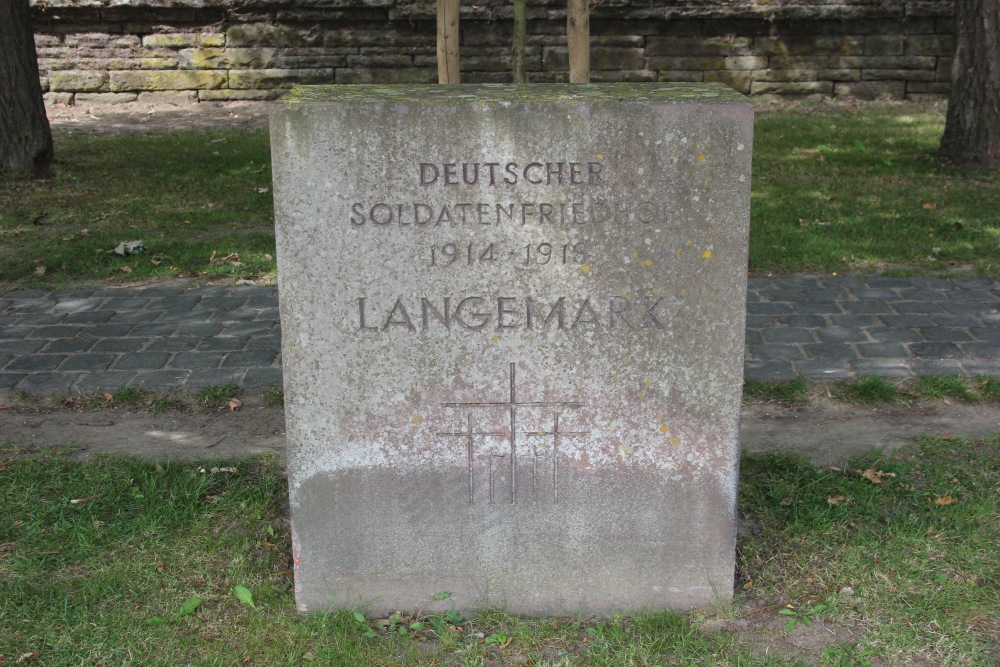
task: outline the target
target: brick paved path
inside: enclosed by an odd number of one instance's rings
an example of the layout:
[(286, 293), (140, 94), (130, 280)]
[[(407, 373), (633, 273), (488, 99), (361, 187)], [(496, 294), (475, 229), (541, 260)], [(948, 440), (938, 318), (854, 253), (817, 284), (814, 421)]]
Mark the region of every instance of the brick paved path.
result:
[[(19, 391), (46, 393), (89, 392), (139, 385), (148, 389), (198, 388), (232, 382), (248, 387), (281, 386), (280, 341), (276, 288), (236, 286), (145, 287), (47, 291), (25, 290), (0, 293), (0, 392)], [(747, 308), (745, 376), (760, 379), (836, 379), (869, 374), (896, 377), (943, 374), (1000, 376), (1000, 283), (987, 279), (966, 280), (813, 277), (750, 280)]]

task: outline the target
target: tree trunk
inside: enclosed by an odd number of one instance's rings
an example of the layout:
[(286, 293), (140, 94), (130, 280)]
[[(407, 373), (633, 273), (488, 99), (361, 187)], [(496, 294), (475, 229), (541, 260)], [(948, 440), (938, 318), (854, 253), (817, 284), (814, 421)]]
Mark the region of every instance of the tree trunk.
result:
[(938, 154), (959, 166), (993, 169), (1000, 169), (1000, 0), (956, 0), (956, 47), (946, 124)]
[(28, 0), (0, 0), (0, 172), (26, 173), (38, 177), (48, 176), (53, 155), (52, 137), (45, 111), (37, 64), (37, 59)]
[(514, 0), (513, 13), (514, 18), (513, 29), (512, 70), (514, 83), (527, 83), (525, 63), (526, 41), (526, 0)]
[(569, 65), (569, 79), (571, 83), (588, 83), (590, 79), (589, 8), (589, 0), (568, 0), (567, 25), (567, 34)]
[(456, 84), (460, 82), (459, 58), (459, 0), (437, 0), (437, 51), (439, 84)]

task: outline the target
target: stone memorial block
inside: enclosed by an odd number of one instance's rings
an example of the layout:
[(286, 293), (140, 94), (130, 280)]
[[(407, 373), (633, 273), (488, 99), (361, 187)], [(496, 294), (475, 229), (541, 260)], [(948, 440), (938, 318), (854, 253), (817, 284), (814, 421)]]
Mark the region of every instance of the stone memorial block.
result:
[(600, 84), (596, 85), (333, 86), (296, 89), (273, 108), (271, 127), (296, 597), (302, 611), (361, 605), (373, 613), (422, 607), (438, 592), (450, 591), (449, 608), (470, 609), (496, 605), (527, 614), (607, 613), (633, 609), (711, 605), (732, 596), (753, 115), (751, 103), (722, 85)]

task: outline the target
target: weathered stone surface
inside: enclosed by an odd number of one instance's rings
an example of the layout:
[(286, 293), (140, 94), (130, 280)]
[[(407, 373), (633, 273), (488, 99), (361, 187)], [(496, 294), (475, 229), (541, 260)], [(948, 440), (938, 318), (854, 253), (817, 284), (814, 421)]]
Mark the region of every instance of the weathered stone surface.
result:
[(73, 96), (75, 105), (86, 104), (123, 104), (137, 101), (138, 93), (128, 93), (114, 92), (112, 93), (77, 93)]
[(190, 105), (199, 101), (198, 92), (193, 91), (173, 92), (175, 91), (163, 92), (139, 92), (137, 101), (141, 103), (160, 104), (178, 106)]
[(780, 55), (797, 55), (818, 54), (852, 56), (864, 54), (865, 39), (861, 37), (850, 36), (838, 37), (820, 37), (790, 36), (788, 37), (759, 37), (754, 39), (754, 51), (758, 53)]
[(153, 70), (176, 69), (180, 66), (180, 60), (177, 58), (139, 58), (138, 62), (140, 69)]
[(818, 73), (816, 68), (803, 68), (799, 69), (776, 69), (770, 70), (766, 69), (754, 71), (752, 77), (754, 81), (769, 81), (782, 82), (805, 81), (815, 81), (819, 78)]
[(754, 81), (751, 86), (752, 94), (804, 95), (820, 94), (825, 95), (829, 95), (833, 93), (833, 82), (776, 82)]
[(925, 56), (930, 55), (953, 56), (955, 53), (955, 41), (953, 32), (943, 34), (917, 35), (907, 35), (905, 38), (905, 50), (907, 54), (911, 54)]
[(954, 61), (954, 57), (939, 57), (935, 70), (936, 76), (936, 80), (942, 82), (950, 82), (952, 78), (952, 72)]
[(933, 70), (936, 64), (936, 58), (932, 56), (903, 56), (830, 57), (827, 62), (828, 66), (838, 68), (887, 69), (929, 69)]
[(146, 47), (184, 48), (189, 47), (221, 47), (226, 45), (226, 36), (218, 33), (163, 33), (144, 36), (141, 44)]
[(829, 57), (822, 55), (817, 55), (813, 56), (772, 56), (768, 58), (767, 67), (771, 69), (807, 69), (826, 66), (829, 61)]
[(740, 71), (724, 71), (704, 72), (704, 82), (719, 82), (724, 84), (743, 94), (749, 94), (751, 87), (751, 72), (746, 70)]
[(659, 70), (657, 74), (657, 80), (660, 82), (702, 82), (705, 74), (700, 70)]
[(36, 47), (36, 50), (48, 47), (58, 47), (62, 45), (62, 41), (60, 37), (53, 35), (35, 34), (34, 39)]
[(591, 72), (590, 81), (594, 83), (611, 82), (656, 82), (658, 75), (657, 71), (647, 70), (597, 70)]
[[(592, 47), (590, 55), (591, 70), (641, 70), (645, 68), (645, 60), (640, 49), (605, 47)], [(543, 66), (545, 70), (561, 70), (568, 69), (568, 51), (565, 46), (548, 48), (544, 49)]]
[(864, 54), (866, 55), (889, 56), (900, 55), (904, 53), (904, 37), (901, 35), (872, 35), (865, 37)]
[(227, 76), (226, 72), (208, 71), (112, 71), (110, 75), (110, 86), (112, 91), (190, 90), (220, 88), (226, 84)]
[(649, 59), (649, 65), (651, 69), (664, 70), (719, 70), (724, 68), (725, 64), (725, 58), (721, 56), (703, 57), (671, 56), (654, 56)]
[(817, 71), (817, 78), (821, 80), (836, 81), (859, 81), (861, 78), (861, 69), (821, 69)]
[(312, 69), (304, 70), (282, 69), (267, 69), (263, 70), (229, 70), (229, 87), (233, 89), (259, 89), (290, 88), (298, 82), (317, 83), (330, 83), (334, 81), (335, 75), (335, 69)]
[(229, 27), (226, 34), (226, 45), (231, 46), (252, 46), (275, 47), (315, 46), (323, 43), (323, 30), (318, 26), (314, 26), (308, 29), (295, 28), (285, 25), (277, 25), (265, 23), (251, 23)]
[(714, 605), (732, 596), (753, 112), (750, 103), (720, 84), (596, 84), (537, 87), (341, 86), (296, 89), (273, 109), (271, 131), (297, 604), (302, 611), (361, 605), (374, 614), (419, 607), (442, 589), (453, 592), (447, 604), (461, 610), (501, 605), (518, 614), (590, 614), (634, 609)]
[(905, 95), (906, 84), (901, 81), (863, 81), (859, 82), (835, 83), (835, 92), (838, 96), (842, 95), (862, 99), (902, 99)]
[[(407, 0), (135, 0), (53, 0), (35, 3), (36, 42), (41, 76), (57, 71), (272, 70), (344, 69), (340, 81), (426, 80), (417, 74), (361, 74), (363, 69), (436, 69), (435, 28), (434, 3), (414, 3)], [(591, 19), (592, 72), (595, 80), (664, 78), (664, 72), (699, 72), (685, 77), (702, 81), (709, 72), (751, 70), (758, 81), (773, 79), (775, 83), (808, 83), (793, 77), (812, 70), (819, 81), (836, 82), (860, 79), (859, 70), (933, 70), (935, 82), (949, 82), (954, 45), (954, 20), (951, 0), (922, 0), (916, 3), (838, 2), (790, 5), (759, 0), (748, 2), (670, 0), (652, 7), (640, 0), (618, 0), (594, 6)], [(510, 3), (494, 1), (462, 6), (462, 69), (480, 81), (502, 81), (508, 78), (512, 28)], [(534, 0), (529, 5), (528, 76), (531, 81), (565, 80), (565, 2)], [(902, 82), (929, 82), (926, 74), (905, 74)], [(726, 75), (742, 90), (743, 75)], [(72, 11), (56, 11), (68, 2)]]
[(218, 69), (227, 67), (229, 65), (226, 50), (221, 48), (186, 48), (177, 52), (177, 59), (180, 65), (185, 69)]
[(437, 81), (437, 68), (414, 68), (403, 69), (377, 69), (343, 68), (336, 70), (336, 84), (365, 84), (369, 83), (380, 84), (433, 83)]
[(748, 37), (693, 37), (653, 36), (646, 39), (645, 51), (647, 55), (684, 56), (717, 56), (740, 55), (752, 55), (751, 47), (752, 39)]
[(913, 94), (922, 94), (947, 95), (950, 91), (950, 84), (945, 82), (908, 82), (906, 85), (906, 96), (909, 97)]
[(74, 100), (74, 95), (71, 93), (66, 93), (48, 92), (43, 95), (44, 100), (46, 104), (56, 104), (71, 105)]
[(93, 71), (56, 71), (51, 74), (49, 78), (51, 90), (59, 92), (100, 92), (108, 90), (109, 77), (107, 72)]
[(282, 95), (286, 93), (288, 89), (252, 90), (243, 90), (222, 89), (218, 90), (203, 90), (197, 91), (199, 101), (220, 101), (243, 100), (270, 100), (277, 99)]
[(104, 33), (71, 33), (66, 36), (63, 42), (64, 46), (71, 48), (126, 48), (139, 46), (140, 42), (139, 38), (134, 35), (112, 35)]
[(883, 80), (914, 81), (928, 82), (936, 80), (936, 74), (934, 70), (902, 70), (880, 69), (862, 69), (862, 79), (874, 81)]

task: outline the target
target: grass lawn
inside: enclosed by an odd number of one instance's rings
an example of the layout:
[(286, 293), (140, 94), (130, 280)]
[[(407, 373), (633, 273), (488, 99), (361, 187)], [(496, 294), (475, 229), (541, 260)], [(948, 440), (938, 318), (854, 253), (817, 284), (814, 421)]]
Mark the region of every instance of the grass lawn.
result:
[[(950, 274), (992, 276), (1000, 275), (1000, 174), (955, 171), (933, 158), (944, 124), (943, 108), (916, 104), (880, 104), (847, 108), (834, 106), (760, 113), (756, 122), (750, 255), (750, 270), (759, 273), (822, 272), (916, 275)], [(265, 131), (176, 133), (161, 136), (60, 138), (57, 143), (57, 176), (49, 182), (0, 181), (0, 281), (27, 286), (54, 286), (95, 279), (123, 281), (151, 277), (219, 277), (272, 280), (275, 274), (272, 200), (268, 139)], [(109, 252), (121, 242), (141, 239), (149, 252), (124, 258)]]
[(681, 615), (664, 612), (604, 619), (566, 618), (531, 620), (488, 609), (464, 619), (449, 609), (445, 591), (420, 614), (410, 609), (386, 619), (365, 618), (363, 609), (303, 615), (294, 612), (285, 481), (275, 460), (257, 458), (225, 463), (142, 463), (131, 459), (98, 457), (88, 462), (75, 461), (71, 451), (27, 452), (10, 443), (0, 446), (0, 642), (0, 664), (79, 665), (302, 665), (705, 665), (991, 665), (1000, 654), (1000, 563), (995, 556), (1000, 534), (1000, 438), (972, 441), (928, 438), (917, 447), (887, 455), (873, 453), (840, 469), (819, 469), (787, 455), (746, 456), (743, 461), (737, 603), (733, 606)]

